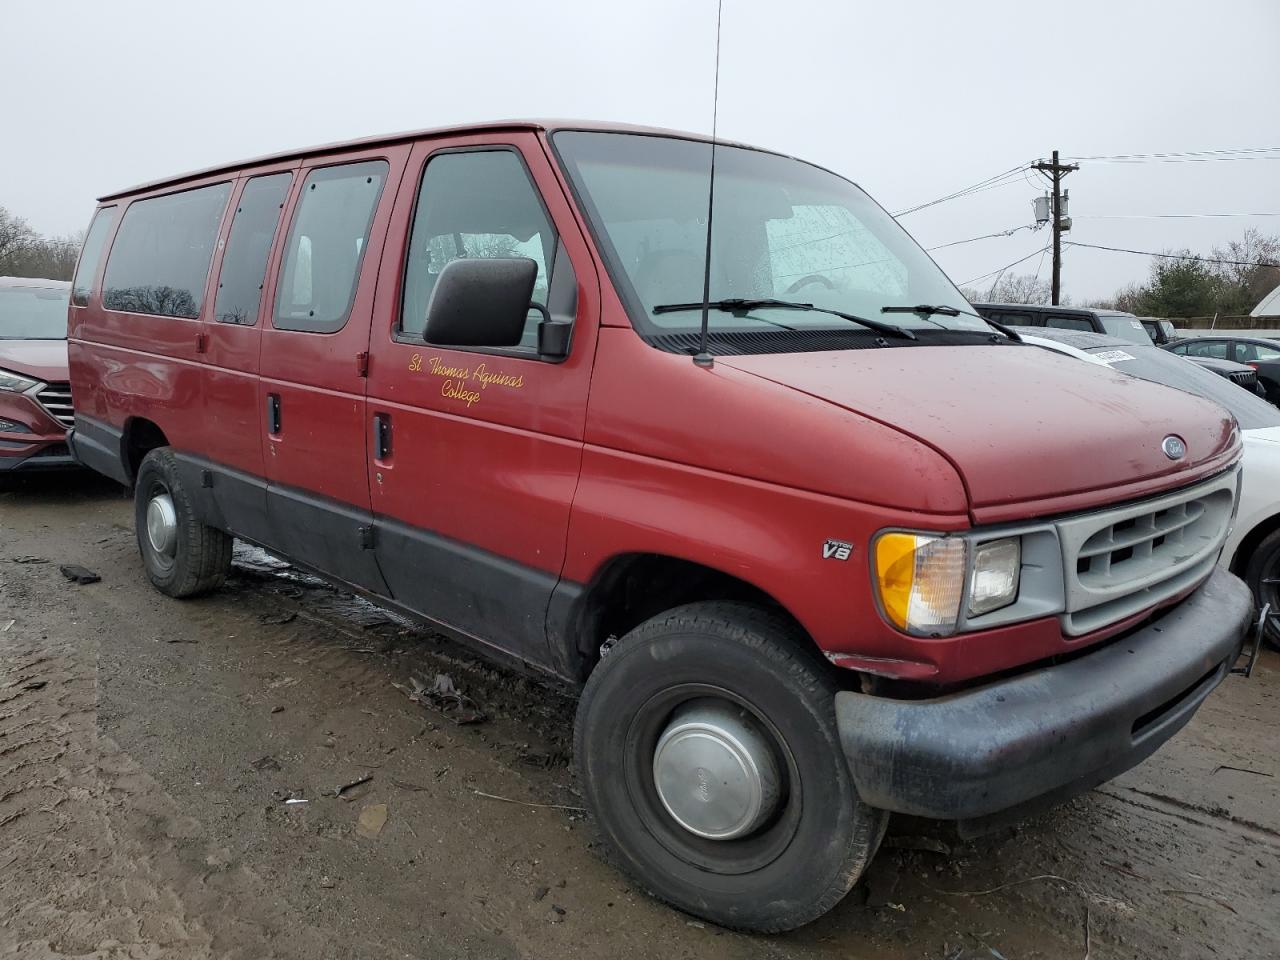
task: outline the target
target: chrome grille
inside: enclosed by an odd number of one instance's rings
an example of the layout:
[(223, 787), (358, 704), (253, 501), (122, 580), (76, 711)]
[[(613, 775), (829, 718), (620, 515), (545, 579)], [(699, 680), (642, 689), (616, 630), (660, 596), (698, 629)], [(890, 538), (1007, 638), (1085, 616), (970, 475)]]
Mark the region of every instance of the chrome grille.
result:
[(50, 383), (37, 393), (36, 397), (41, 406), (63, 426), (70, 429), (74, 424), (74, 413), (70, 383)]
[(1239, 467), (1210, 480), (1154, 499), (1057, 522), (1063, 553), (1066, 591), (1064, 629), (1069, 636), (1087, 633), (1139, 612), (1194, 586), (1212, 570), (1228, 533), (1234, 508)]
[(1250, 370), (1248, 371), (1237, 371), (1230, 373), (1230, 379), (1237, 384), (1251, 389), (1255, 386), (1257, 378), (1255, 372)]

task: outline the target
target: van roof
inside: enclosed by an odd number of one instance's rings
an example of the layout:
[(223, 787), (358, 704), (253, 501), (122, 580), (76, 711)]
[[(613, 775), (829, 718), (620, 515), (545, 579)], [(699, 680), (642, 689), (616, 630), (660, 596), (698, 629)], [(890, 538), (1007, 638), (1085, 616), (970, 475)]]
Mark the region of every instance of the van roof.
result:
[[(229, 173), (263, 165), (351, 149), (416, 140), (431, 137), (471, 133), (516, 130), (551, 132), (565, 129), (666, 136), (710, 142), (711, 138), (707, 135), (657, 127), (598, 121), (531, 119), (511, 119), (407, 131), (287, 150), (239, 161), (220, 164), (139, 184), (100, 196), (99, 203), (122, 199), (132, 195), (211, 176), (225, 172)], [(760, 150), (750, 145), (717, 138), (716, 144)]]

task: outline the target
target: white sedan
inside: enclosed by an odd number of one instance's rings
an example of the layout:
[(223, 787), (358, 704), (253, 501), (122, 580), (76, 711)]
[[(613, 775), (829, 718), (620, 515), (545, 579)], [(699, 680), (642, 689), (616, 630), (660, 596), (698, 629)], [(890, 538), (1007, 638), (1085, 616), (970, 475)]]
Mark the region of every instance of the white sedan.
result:
[(1056, 329), (1015, 327), (1024, 342), (1092, 363), (1109, 366), (1120, 372), (1190, 392), (1216, 402), (1231, 412), (1239, 424), (1244, 448), (1244, 465), (1240, 502), (1236, 521), (1225, 545), (1219, 562), (1246, 581), (1260, 606), (1271, 604), (1265, 637), (1271, 645), (1280, 647), (1280, 410), (1228, 380), (1154, 346), (1142, 346), (1100, 334)]

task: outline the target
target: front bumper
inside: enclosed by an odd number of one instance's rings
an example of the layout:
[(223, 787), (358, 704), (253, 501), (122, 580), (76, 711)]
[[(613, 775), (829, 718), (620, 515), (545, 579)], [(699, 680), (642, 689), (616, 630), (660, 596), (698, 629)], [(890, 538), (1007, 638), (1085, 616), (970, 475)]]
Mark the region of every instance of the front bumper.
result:
[(1158, 619), (1103, 647), (1063, 664), (1047, 667), (957, 694), (921, 701), (892, 700), (850, 692), (837, 693), (835, 707), (841, 742), (862, 800), (874, 807), (933, 819), (973, 821), (1013, 812), (1028, 813), (1104, 782), (1142, 761), (1184, 726), (1230, 669), (1240, 651), (1252, 609), (1252, 594), (1238, 578), (1218, 568), (1201, 587)]

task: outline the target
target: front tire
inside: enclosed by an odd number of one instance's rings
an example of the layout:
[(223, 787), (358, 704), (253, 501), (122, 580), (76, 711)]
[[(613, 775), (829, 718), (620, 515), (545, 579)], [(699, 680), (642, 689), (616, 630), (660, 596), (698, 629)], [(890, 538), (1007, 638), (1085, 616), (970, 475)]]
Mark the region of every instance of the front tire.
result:
[(888, 815), (860, 802), (837, 736), (834, 706), (837, 683), (809, 640), (784, 618), (749, 605), (701, 602), (678, 608), (642, 624), (615, 644), (589, 678), (577, 710), (574, 753), (584, 796), (617, 860), (642, 887), (673, 906), (726, 927), (757, 932), (780, 932), (807, 924), (836, 906), (863, 873), (882, 838)]
[(180, 479), (174, 455), (169, 447), (151, 450), (140, 463), (135, 484), (135, 525), (138, 544), (148, 578), (157, 589), (171, 597), (182, 598), (201, 595), (221, 586), (230, 568), (233, 539), (225, 532), (199, 522), (190, 496)]
[(1270, 611), (1264, 631), (1264, 638), (1269, 645), (1280, 650), (1280, 530), (1276, 530), (1263, 539), (1254, 550), (1245, 568), (1244, 579), (1252, 591), (1259, 609), (1270, 603)]

